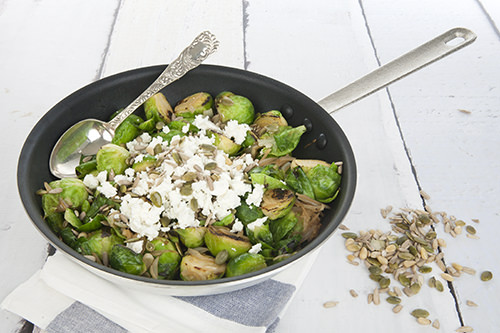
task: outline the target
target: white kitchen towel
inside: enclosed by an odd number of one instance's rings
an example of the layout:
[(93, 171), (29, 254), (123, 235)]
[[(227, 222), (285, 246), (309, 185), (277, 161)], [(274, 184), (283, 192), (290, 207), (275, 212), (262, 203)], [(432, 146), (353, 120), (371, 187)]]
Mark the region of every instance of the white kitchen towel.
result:
[(317, 255), (316, 251), (309, 254), (272, 278), (253, 286), (227, 293), (207, 296), (176, 297), (154, 294), (131, 289), (125, 289), (102, 278), (88, 271), (59, 252), (49, 258), (43, 268), (7, 296), (1, 304), (2, 308), (19, 315), (43, 330), (50, 333), (107, 332), (212, 332), (273, 332), (279, 322), (279, 318), (283, 313), (298, 288), (302, 283)]

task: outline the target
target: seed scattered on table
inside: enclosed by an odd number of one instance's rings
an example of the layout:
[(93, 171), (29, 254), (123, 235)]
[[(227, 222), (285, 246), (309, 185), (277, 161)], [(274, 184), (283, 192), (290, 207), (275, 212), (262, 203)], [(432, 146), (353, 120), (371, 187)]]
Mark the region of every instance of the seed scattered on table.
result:
[(429, 325), (431, 324), (431, 320), (430, 320), (426, 318), (419, 317), (418, 319), (417, 317), (417, 322), (422, 325)]
[(467, 300), (466, 303), (467, 306), (473, 307), (477, 307), (478, 305), (474, 302), (470, 300)]
[(355, 290), (351, 289), (349, 291), (351, 295), (351, 296), (355, 298), (356, 297), (358, 297), (358, 294)]
[(329, 302), (325, 302), (323, 305), (324, 308), (331, 308), (336, 306), (340, 303), (337, 301), (327, 301)]
[(394, 306), (392, 310), (394, 313), (398, 313), (402, 310), (403, 306), (400, 304), (398, 304)]
[(481, 280), (486, 282), (487, 281), (491, 280), (493, 276), (492, 272), (488, 271), (485, 271), (481, 273), (480, 278)]
[(437, 319), (432, 323), (432, 327), (436, 328), (437, 329), (441, 328), (440, 327), (440, 323), (438, 319)]
[(472, 327), (468, 326), (463, 326), (455, 330), (456, 332), (463, 333), (472, 332), (474, 331)]

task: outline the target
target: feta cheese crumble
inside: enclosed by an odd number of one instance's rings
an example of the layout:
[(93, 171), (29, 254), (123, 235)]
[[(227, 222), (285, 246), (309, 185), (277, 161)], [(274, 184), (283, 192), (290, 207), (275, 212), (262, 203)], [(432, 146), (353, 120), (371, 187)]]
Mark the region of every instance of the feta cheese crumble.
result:
[(244, 141), (246, 137), (248, 131), (250, 131), (250, 126), (246, 124), (240, 124), (235, 120), (229, 120), (226, 124), (222, 134), (231, 139), (232, 138), (236, 144), (241, 145)]
[(256, 254), (260, 252), (262, 248), (262, 244), (260, 243), (256, 243), (258, 244), (253, 245), (248, 252), (248, 253), (255, 254)]
[(263, 217), (263, 218), (256, 219), (255, 221), (248, 224), (247, 226), (249, 230), (254, 231), (255, 229), (256, 228), (261, 226), (266, 222), (268, 218), (267, 217)]

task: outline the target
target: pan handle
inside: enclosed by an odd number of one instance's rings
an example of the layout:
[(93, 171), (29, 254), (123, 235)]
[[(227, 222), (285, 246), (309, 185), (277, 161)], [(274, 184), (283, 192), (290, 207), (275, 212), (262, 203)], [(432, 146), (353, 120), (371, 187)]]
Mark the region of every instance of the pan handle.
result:
[(467, 29), (458, 27), (450, 30), (394, 60), (380, 67), (368, 74), (326, 97), (319, 101), (318, 104), (331, 114), (336, 111), (373, 93), (437, 60), (442, 58), (472, 43), (477, 37), (473, 32)]

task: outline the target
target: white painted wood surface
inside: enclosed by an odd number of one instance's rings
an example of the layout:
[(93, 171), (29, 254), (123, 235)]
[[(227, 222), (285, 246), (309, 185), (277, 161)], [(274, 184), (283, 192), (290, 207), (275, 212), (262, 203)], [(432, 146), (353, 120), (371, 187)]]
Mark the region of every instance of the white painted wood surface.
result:
[[(2, 260), (0, 299), (42, 266), (47, 245), (30, 224), (17, 197), (15, 171), (18, 155), (25, 138), (38, 119), (55, 103), (76, 89), (100, 77), (133, 68), (168, 62), (200, 31), (210, 29), (221, 40), (221, 49), (207, 62), (251, 70), (282, 81), (318, 100), (371, 70), (452, 27), (464, 26), (478, 33), (478, 40), (471, 46), (391, 86), (388, 91), (382, 91), (336, 113), (334, 117), (344, 129), (356, 154), (359, 176), (356, 198), (345, 224), (354, 230), (388, 229), (378, 210), (388, 205), (417, 208), (423, 206), (417, 186), (424, 188), (432, 197), (428, 204), (436, 210), (443, 210), (465, 220), (478, 217), (482, 223), (475, 225), (481, 240), (471, 240), (462, 235), (454, 240), (437, 231), (450, 245), (444, 250), (446, 262), (458, 262), (481, 270), (490, 269), (496, 277), (488, 283), (481, 282), (478, 276), (460, 278), (453, 284), (458, 294), (458, 308), (464, 321), (478, 332), (494, 332), (499, 326), (500, 289), (498, 283), (500, 257), (495, 246), (500, 203), (499, 109), (500, 103), (498, 54), (500, 50), (498, 2), (490, 0), (396, 1), (392, 0), (370, 1), (272, 1), (258, 0), (213, 2), (198, 0), (182, 1), (76, 1), (36, 0), (0, 1), (0, 102), (7, 119), (1, 126), (2, 137), (9, 142), (1, 181), (4, 188), (1, 201), (0, 248)], [(455, 300), (449, 292), (439, 293), (424, 287), (419, 295), (405, 300), (405, 309), (396, 316), (385, 302), (378, 306), (366, 304), (366, 295), (375, 285), (367, 276), (364, 267), (348, 265), (342, 239), (337, 232), (324, 246), (308, 277), (280, 322), (277, 332), (375, 332), (424, 331), (408, 313), (413, 307), (425, 307), (441, 322), (441, 332), (450, 332), (461, 326)], [(0, 332), (15, 332), (20, 326), (18, 317), (0, 311)], [(340, 302), (336, 308), (324, 309), (321, 304), (331, 300)], [(479, 304), (478, 309), (465, 306), (467, 298)], [(352, 299), (348, 289), (355, 289), (360, 296)], [(472, 111), (466, 114), (457, 109)]]

